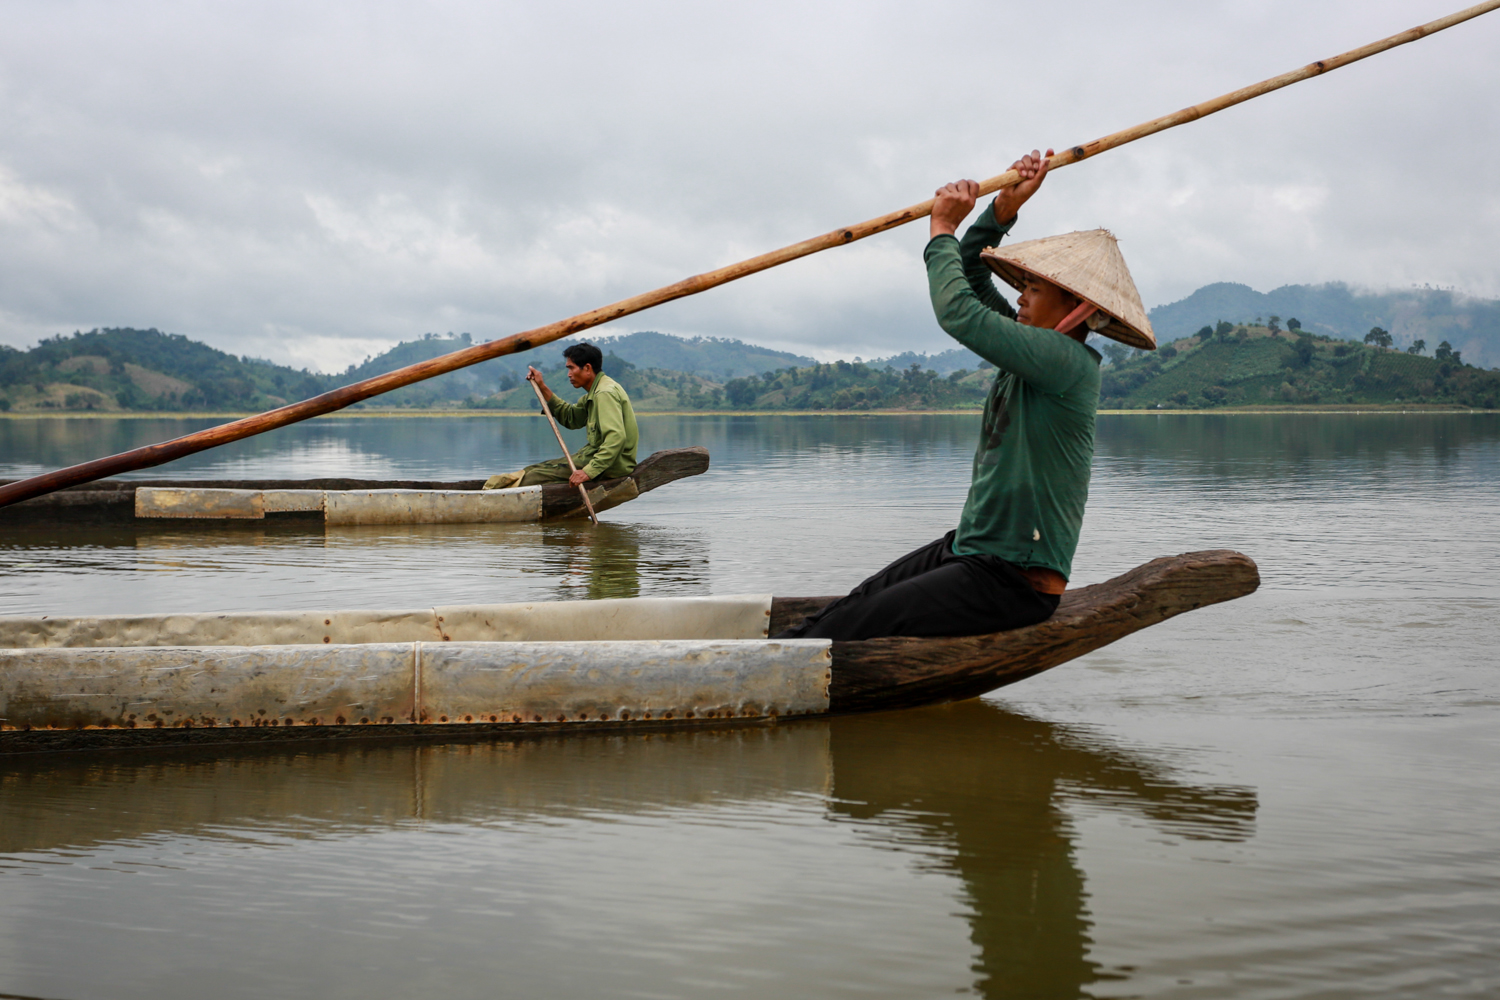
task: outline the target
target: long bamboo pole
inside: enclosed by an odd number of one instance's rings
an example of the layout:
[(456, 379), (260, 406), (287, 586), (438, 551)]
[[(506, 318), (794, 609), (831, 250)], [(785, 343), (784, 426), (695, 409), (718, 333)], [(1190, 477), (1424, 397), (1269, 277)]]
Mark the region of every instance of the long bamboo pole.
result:
[[(535, 380), (528, 377), (528, 381), (534, 390), (542, 410), (555, 434), (558, 443), (567, 462), (570, 472), (576, 473), (577, 469), (541, 388)], [(577, 486), (590, 519), (594, 525), (598, 525), (597, 516), (587, 492), (586, 485), (578, 482)], [(517, 485), (521, 485), (518, 479)]]
[[(327, 392), (313, 398), (163, 442), (62, 469), (0, 487), (0, 507), (112, 475), (146, 468), (343, 408), (373, 396), (495, 358), (524, 351), (661, 304), (698, 293), (832, 247), (845, 245), (928, 216), (934, 202), (930, 200), (807, 240), (552, 323), (406, 367)], [(1067, 166), (1150, 135), (1198, 119), (1262, 95), (1427, 36), (1500, 8), (1500, 0), (1487, 0), (1456, 13), (1116, 133), (1062, 151), (1049, 159), (1050, 169)], [(1012, 169), (980, 183), (981, 196), (1018, 182), (1020, 178)]]

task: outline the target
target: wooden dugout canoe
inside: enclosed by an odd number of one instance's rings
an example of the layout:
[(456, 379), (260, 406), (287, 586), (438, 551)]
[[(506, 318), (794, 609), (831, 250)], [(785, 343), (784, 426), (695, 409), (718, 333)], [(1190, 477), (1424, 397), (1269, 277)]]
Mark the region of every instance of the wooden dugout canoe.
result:
[(887, 638), (853, 642), (766, 639), (830, 599), (759, 596), (606, 600), (383, 611), (0, 618), (0, 753), (115, 747), (404, 736), (456, 739), (503, 733), (718, 725), (910, 707), (969, 698), (1023, 679), (1183, 612), (1250, 594), (1260, 583), (1255, 562), (1237, 552), (1217, 549), (1155, 560), (1106, 582), (1069, 591), (1053, 618), (1035, 626), (995, 635), (943, 638)]
[[(448, 482), (328, 478), (308, 480), (103, 480), (41, 496), (0, 511), (0, 521), (69, 521), (146, 519), (180, 519), (259, 522), (268, 517), (317, 518), (329, 524), (473, 523), (551, 520), (586, 516), (579, 491), (566, 483), (482, 492), (483, 479)], [(707, 472), (710, 456), (704, 447), (691, 447), (658, 451), (640, 462), (629, 476), (589, 484), (589, 496), (596, 510), (610, 509), (668, 483)]]

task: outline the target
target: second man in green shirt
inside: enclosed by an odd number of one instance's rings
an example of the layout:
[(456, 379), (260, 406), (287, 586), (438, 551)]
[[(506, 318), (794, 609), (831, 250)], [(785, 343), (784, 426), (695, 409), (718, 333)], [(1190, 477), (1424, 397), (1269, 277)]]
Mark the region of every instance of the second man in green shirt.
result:
[(570, 346), (563, 352), (569, 382), (573, 387), (585, 390), (585, 396), (577, 403), (565, 402), (548, 388), (541, 373), (534, 367), (529, 368), (528, 378), (537, 384), (551, 412), (561, 426), (571, 429), (588, 428), (586, 445), (571, 457), (578, 471), (570, 473), (568, 459), (561, 458), (530, 465), (519, 471), (490, 477), (483, 489), (508, 488), (566, 481), (577, 484), (596, 479), (611, 479), (627, 475), (635, 469), (637, 462), (638, 429), (632, 404), (624, 388), (602, 372), (602, 352), (593, 344), (581, 343)]

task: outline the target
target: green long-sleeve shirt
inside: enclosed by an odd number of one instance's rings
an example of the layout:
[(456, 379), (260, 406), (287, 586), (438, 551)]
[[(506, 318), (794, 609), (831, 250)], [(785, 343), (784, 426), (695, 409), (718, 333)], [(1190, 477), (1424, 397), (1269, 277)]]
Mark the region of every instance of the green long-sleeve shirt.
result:
[(549, 407), (559, 424), (570, 429), (587, 428), (587, 440), (585, 446), (573, 455), (574, 464), (592, 479), (622, 477), (635, 470), (637, 462), (638, 429), (632, 405), (623, 387), (603, 373), (599, 373), (583, 398), (576, 404), (566, 402), (554, 394), (548, 402)]
[(971, 485), (953, 544), (956, 554), (991, 554), (1023, 567), (1045, 567), (1070, 577), (1088, 493), (1100, 383), (1100, 354), (1063, 333), (1016, 323), (1014, 310), (998, 293), (980, 251), (998, 244), (1014, 223), (998, 224), (989, 205), (959, 241), (946, 235), (933, 238), (925, 252), (932, 303), (940, 326), (956, 340), (998, 368), (986, 403), (981, 437), (973, 462)]

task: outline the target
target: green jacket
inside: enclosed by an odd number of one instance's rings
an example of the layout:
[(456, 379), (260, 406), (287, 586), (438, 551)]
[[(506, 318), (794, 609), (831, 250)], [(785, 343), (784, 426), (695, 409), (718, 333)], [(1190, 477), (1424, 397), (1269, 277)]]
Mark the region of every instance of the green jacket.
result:
[(956, 554), (991, 554), (1023, 567), (1045, 567), (1070, 577), (1088, 493), (1100, 383), (1099, 353), (1062, 333), (1018, 324), (1013, 308), (1000, 296), (980, 252), (999, 243), (1013, 224), (999, 225), (988, 205), (960, 242), (951, 236), (934, 237), (925, 250), (931, 299), (938, 321), (948, 334), (998, 368), (986, 403), (981, 437), (973, 463), (971, 485), (953, 544)]
[(587, 425), (587, 444), (573, 456), (574, 464), (592, 479), (622, 477), (635, 470), (637, 462), (638, 429), (632, 405), (623, 387), (603, 373), (599, 373), (585, 396), (576, 404), (567, 403), (554, 394), (547, 404), (560, 425), (574, 430)]

